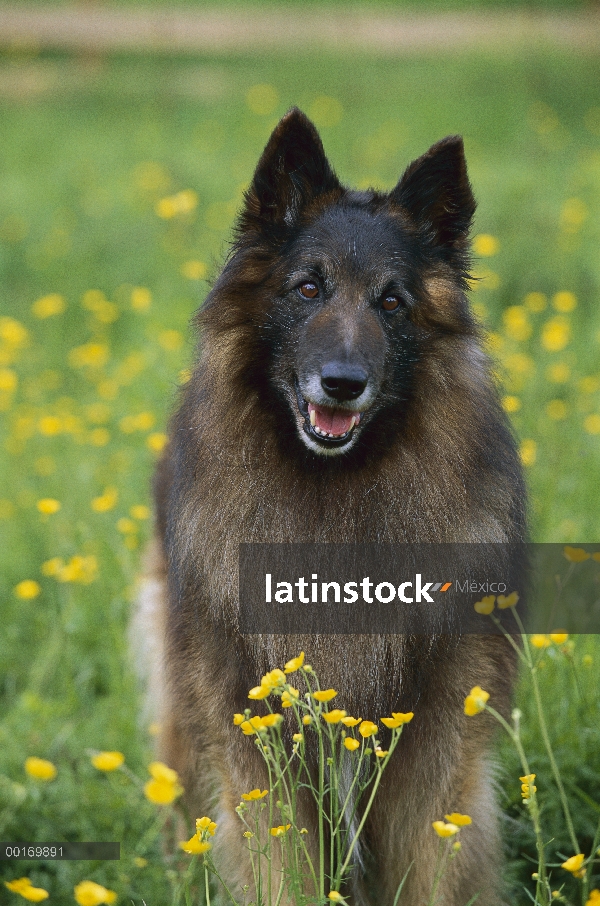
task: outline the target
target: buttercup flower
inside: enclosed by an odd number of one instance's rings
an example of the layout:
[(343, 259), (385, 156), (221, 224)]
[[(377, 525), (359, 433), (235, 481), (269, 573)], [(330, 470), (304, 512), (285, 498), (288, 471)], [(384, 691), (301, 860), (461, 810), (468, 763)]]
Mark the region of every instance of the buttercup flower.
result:
[(402, 713), (400, 712), (392, 712), (392, 718), (386, 717), (380, 719), (385, 726), (391, 729), (397, 728), (411, 721), (414, 716), (413, 712)]
[(290, 660), (285, 664), (284, 669), (284, 674), (289, 674), (295, 672), (303, 666), (304, 662), (305, 656), (302, 650), (298, 656)]
[(284, 690), (282, 694), (281, 701), (282, 708), (291, 707), (294, 700), (299, 698), (299, 691), (291, 686), (288, 690)]
[(460, 828), (454, 822), (446, 823), (440, 820), (439, 820), (432, 823), (432, 827), (438, 835), (443, 838), (451, 837), (452, 836), (459, 832)]
[(474, 608), (477, 613), (484, 615), (488, 615), (492, 613), (494, 609), (496, 599), (494, 595), (488, 595), (483, 598), (479, 601), (474, 604)]
[(154, 762), (150, 764), (148, 769), (151, 775), (152, 779), (145, 784), (144, 789), (144, 793), (149, 800), (155, 804), (162, 805), (169, 805), (184, 791), (180, 785), (177, 772), (160, 762)]
[(200, 841), (196, 833), (187, 841), (179, 842), (179, 847), (188, 854), (202, 854), (211, 849), (212, 845), (209, 841)]
[(342, 718), (341, 722), (347, 727), (352, 727), (356, 726), (361, 723), (362, 719), (360, 718), (356, 718), (349, 716), (347, 716)]
[(41, 590), (40, 585), (34, 580), (22, 580), (14, 589), (16, 596), (24, 600), (32, 599), (38, 596)]
[(109, 772), (117, 769), (123, 764), (125, 759), (123, 754), (117, 751), (107, 751), (105, 752), (101, 752), (91, 758), (92, 765), (99, 770)]
[(54, 764), (47, 760), (32, 756), (26, 759), (24, 765), (26, 773), (34, 779), (45, 781), (52, 781), (57, 775), (57, 770)]
[(101, 885), (89, 880), (85, 880), (75, 886), (74, 893), (75, 899), (79, 906), (101, 906), (101, 904), (113, 904), (116, 900), (116, 893), (107, 889)]
[(251, 735), (265, 730), (266, 729), (263, 723), (263, 719), (259, 716), (255, 716), (244, 720), (240, 725), (242, 732), (246, 735)]
[(348, 751), (354, 751), (359, 748), (360, 742), (356, 739), (352, 737), (346, 737), (344, 740), (344, 745)]
[(270, 829), (270, 834), (275, 837), (280, 837), (287, 833), (291, 826), (291, 824), (287, 824), (285, 825), (278, 826)]
[(48, 898), (49, 894), (45, 889), (34, 887), (26, 876), (11, 882), (4, 882), (6, 887), (12, 892), (16, 893), (25, 899), (32, 902), (40, 902)]
[(568, 638), (569, 633), (563, 632), (555, 632), (550, 634), (550, 638), (552, 642), (558, 645), (563, 644)]
[(214, 836), (217, 827), (216, 823), (206, 816), (201, 817), (203, 818), (196, 819), (196, 829), (198, 833), (202, 833), (206, 835)]
[(534, 782), (536, 775), (533, 773), (518, 778), (521, 780), (521, 793), (524, 803), (528, 803), (533, 793), (537, 791), (537, 788), (534, 784)]
[(327, 713), (323, 713), (323, 718), (327, 723), (332, 724), (336, 724), (340, 722), (342, 718), (346, 716), (346, 711), (338, 709), (333, 709)]
[(583, 863), (585, 860), (585, 855), (581, 853), (571, 857), (561, 864), (561, 867), (566, 870), (573, 874), (578, 873), (582, 867)]
[(539, 634), (535, 634), (531, 636), (530, 641), (533, 646), (539, 649), (548, 647), (551, 644), (549, 635)]
[(303, 741), (304, 737), (302, 733), (295, 733), (292, 738), (294, 742), (298, 743)]
[(279, 726), (283, 719), (282, 714), (270, 713), (262, 718), (262, 727), (274, 727)]
[(519, 597), (518, 592), (512, 592), (509, 596), (499, 595), (497, 598), (497, 604), (499, 609), (507, 609), (514, 606), (518, 603)]
[(332, 689), (327, 689), (329, 690), (324, 690), (313, 693), (313, 698), (319, 702), (328, 702), (337, 696), (338, 692)]
[(233, 716), (233, 721), (234, 725), (238, 726), (242, 724), (246, 718), (245, 717), (244, 715), (239, 713), (235, 713)]
[(563, 548), (563, 554), (568, 561), (575, 563), (580, 563), (590, 558), (590, 554), (582, 548), (577, 548), (567, 545)]
[(484, 710), (485, 704), (488, 700), (490, 696), (489, 693), (477, 686), (472, 688), (470, 694), (465, 698), (464, 713), (468, 716), (473, 716)]
[(261, 799), (268, 795), (268, 790), (261, 791), (257, 788), (245, 794), (242, 794), (242, 799), (246, 801), (253, 801)]
[(457, 813), (453, 813), (445, 816), (446, 821), (459, 827), (467, 826), (471, 824), (472, 820), (470, 816)]
[(61, 506), (60, 502), (51, 498), (45, 498), (39, 500), (37, 503), (37, 508), (40, 513), (44, 515), (50, 515), (54, 514), (60, 510)]
[(341, 903), (343, 902), (343, 898), (342, 896), (339, 892), (335, 891), (330, 891), (328, 895), (328, 899), (335, 903)]
[(365, 739), (376, 734), (378, 729), (376, 724), (371, 721), (363, 720), (359, 727), (359, 732)]
[(312, 719), (311, 715), (305, 715), (302, 719), (302, 721), (303, 725), (307, 726), (311, 724), (312, 723)]

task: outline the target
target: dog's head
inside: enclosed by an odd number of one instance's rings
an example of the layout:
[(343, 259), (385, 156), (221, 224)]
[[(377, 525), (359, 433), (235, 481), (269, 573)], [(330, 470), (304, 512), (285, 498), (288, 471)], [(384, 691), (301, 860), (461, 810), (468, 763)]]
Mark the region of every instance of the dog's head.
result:
[(365, 433), (384, 439), (403, 427), (421, 362), (436, 355), (436, 344), (450, 336), (474, 334), (474, 325), (464, 298), (468, 265), (468, 230), (476, 206), (468, 180), (462, 140), (457, 135), (443, 139), (410, 165), (391, 193), (353, 191), (343, 188), (330, 166), (315, 127), (298, 109), (292, 109), (277, 125), (258, 164), (237, 225), (237, 242), (200, 318), (207, 330), (236, 336), (236, 362), (229, 367), (236, 373), (240, 393), (252, 390), (263, 415), (287, 447), (299, 444), (319, 456), (338, 456), (358, 448)]

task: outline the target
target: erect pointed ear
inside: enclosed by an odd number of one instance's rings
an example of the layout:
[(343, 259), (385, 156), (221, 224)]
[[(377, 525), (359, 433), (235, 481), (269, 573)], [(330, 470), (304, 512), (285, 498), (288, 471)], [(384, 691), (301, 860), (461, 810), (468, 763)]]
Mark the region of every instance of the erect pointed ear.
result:
[(406, 210), (417, 226), (427, 234), (430, 241), (450, 252), (465, 250), (469, 229), (476, 205), (468, 178), (462, 138), (456, 135), (446, 137), (432, 146), (424, 155), (411, 163), (390, 195), (392, 200)]
[(246, 195), (246, 204), (240, 219), (239, 230), (262, 229), (277, 226), (292, 225), (303, 208), (316, 196), (341, 187), (327, 159), (317, 130), (308, 118), (297, 108), (292, 108), (281, 120), (273, 132), (258, 163), (251, 186)]

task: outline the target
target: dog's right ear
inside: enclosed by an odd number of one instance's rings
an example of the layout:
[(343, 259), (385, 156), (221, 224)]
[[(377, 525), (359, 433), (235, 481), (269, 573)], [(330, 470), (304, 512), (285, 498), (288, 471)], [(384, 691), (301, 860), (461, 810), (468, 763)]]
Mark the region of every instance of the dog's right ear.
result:
[(281, 120), (273, 132), (259, 161), (250, 187), (245, 196), (245, 205), (238, 224), (238, 232), (270, 230), (293, 225), (304, 207), (318, 195), (341, 189), (340, 184), (327, 159), (318, 133), (312, 122), (295, 106)]

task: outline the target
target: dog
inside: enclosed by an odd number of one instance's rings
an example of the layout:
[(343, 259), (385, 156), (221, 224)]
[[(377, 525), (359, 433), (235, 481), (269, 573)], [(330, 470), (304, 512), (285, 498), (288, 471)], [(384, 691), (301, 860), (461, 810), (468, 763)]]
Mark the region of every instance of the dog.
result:
[[(199, 336), (195, 366), (171, 422), (169, 441), (155, 476), (156, 536), (147, 560), (144, 620), (153, 624), (151, 695), (162, 716), (161, 757), (181, 775), (192, 815), (212, 814), (218, 822), (213, 855), (230, 890), (256, 896), (242, 827), (235, 810), (244, 791), (268, 784), (261, 756), (231, 719), (248, 706), (248, 692), (269, 669), (283, 664), (302, 648), (323, 682), (336, 688), (347, 713), (366, 716), (415, 710), (389, 765), (364, 829), (358, 866), (344, 891), (351, 903), (391, 906), (402, 878), (408, 873), (399, 902), (416, 906), (430, 899), (439, 842), (430, 824), (451, 810), (470, 815), (473, 823), (461, 832), (462, 850), (446, 872), (438, 892), (446, 906), (465, 906), (476, 894), (478, 906), (501, 904), (501, 850), (490, 748), (495, 725), (489, 714), (466, 718), (462, 704), (473, 685), (491, 691), (495, 708), (507, 717), (516, 666), (515, 654), (502, 637), (472, 635), (419, 643), (403, 636), (242, 635), (238, 628), (238, 547), (241, 542), (405, 543), (424, 542), (519, 542), (526, 534), (525, 492), (520, 462), (467, 299), (470, 259), (469, 232), (475, 208), (460, 136), (447, 136), (410, 164), (391, 192), (354, 191), (342, 186), (329, 163), (315, 126), (295, 107), (277, 125), (259, 161), (237, 222), (230, 255), (194, 321)], [(306, 811), (307, 845), (315, 845), (316, 816)]]

